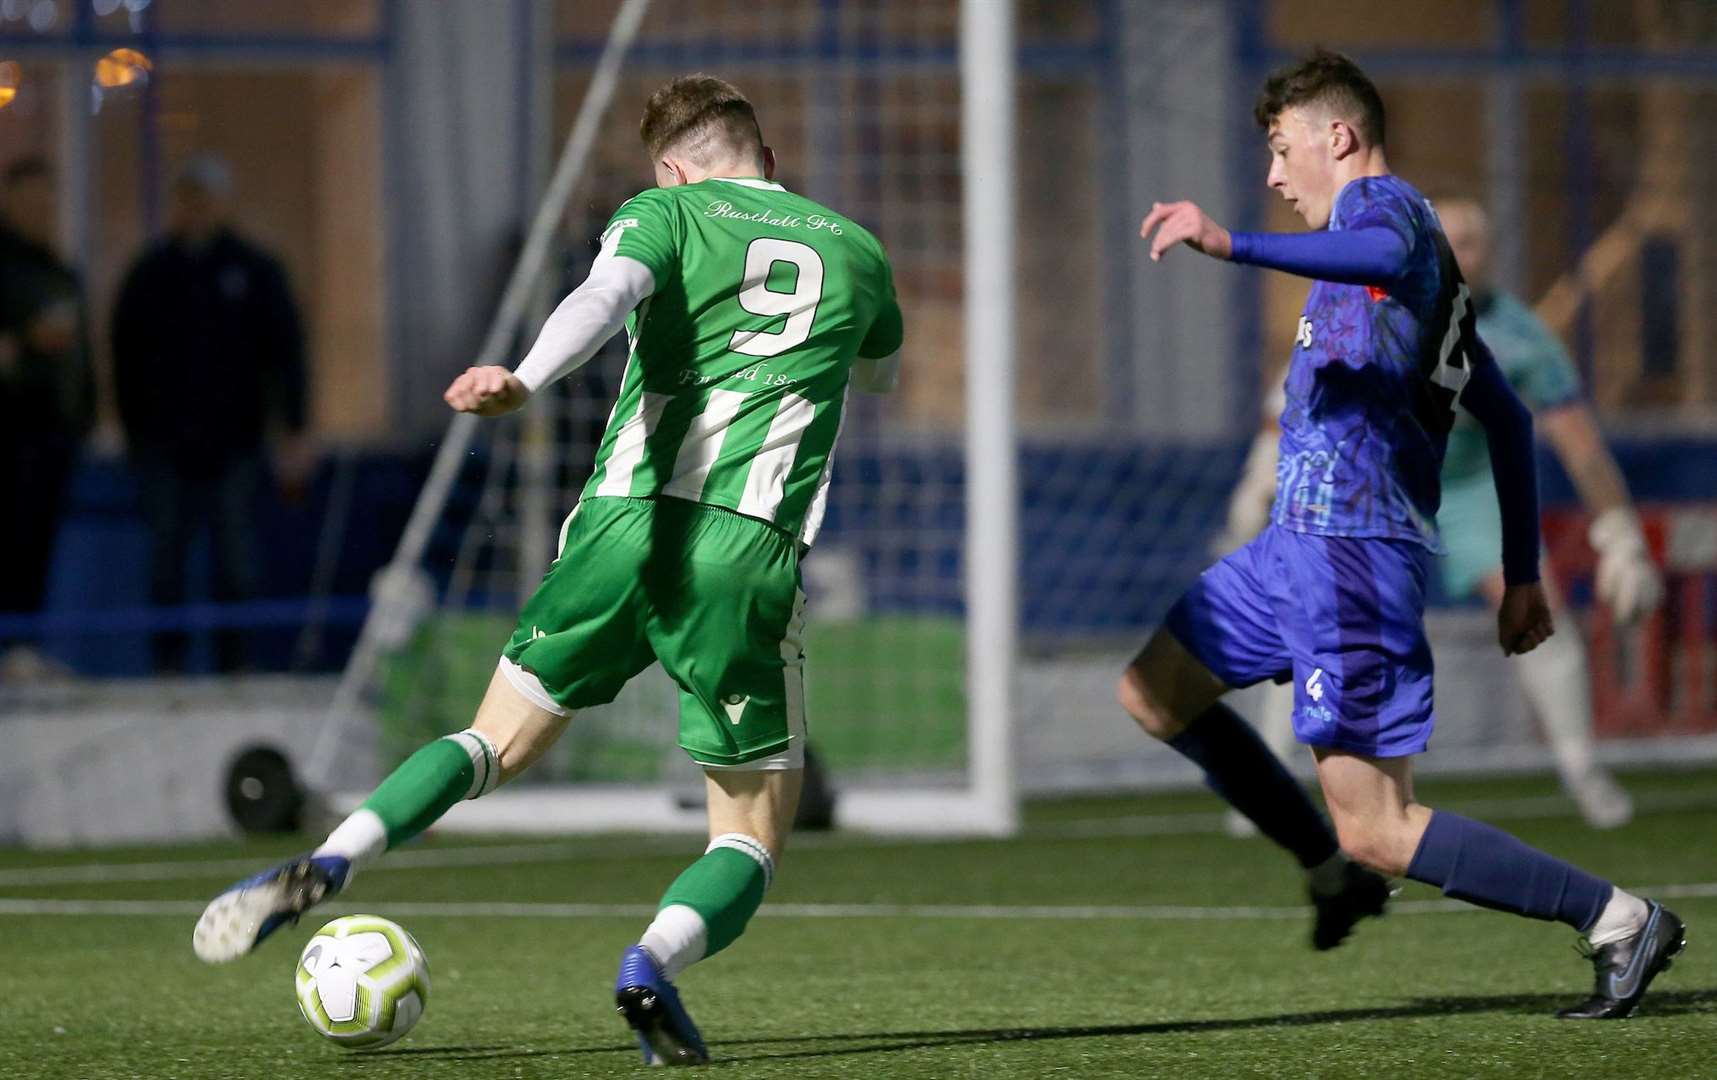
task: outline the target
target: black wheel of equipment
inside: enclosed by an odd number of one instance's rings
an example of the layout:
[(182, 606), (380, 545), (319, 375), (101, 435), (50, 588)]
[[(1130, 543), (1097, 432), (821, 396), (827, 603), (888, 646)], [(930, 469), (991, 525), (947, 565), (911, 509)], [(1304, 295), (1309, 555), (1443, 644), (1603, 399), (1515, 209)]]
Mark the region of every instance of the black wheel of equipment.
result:
[(305, 798), (286, 757), (273, 747), (259, 745), (244, 749), (233, 760), (228, 769), (225, 790), (227, 806), (235, 824), (246, 833), (276, 833), (297, 831), (301, 824)]

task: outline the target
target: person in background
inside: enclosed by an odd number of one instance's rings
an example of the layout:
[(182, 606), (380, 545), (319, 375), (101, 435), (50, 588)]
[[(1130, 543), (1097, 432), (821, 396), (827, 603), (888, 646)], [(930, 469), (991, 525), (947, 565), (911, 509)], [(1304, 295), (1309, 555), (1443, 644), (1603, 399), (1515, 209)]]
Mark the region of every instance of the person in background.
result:
[[(221, 158), (206, 154), (189, 160), (174, 182), (168, 234), (145, 250), (124, 277), (113, 317), (114, 378), (119, 410), (152, 539), (150, 599), (154, 605), (180, 605), (186, 598), (187, 561), (193, 538), (205, 527), (211, 532), (212, 600), (237, 603), (257, 595), (257, 548), (253, 522), (254, 503), (268, 471), (264, 452), (271, 432), (282, 436), (275, 460), (281, 484), (289, 494), (302, 489), (312, 459), (305, 433), (307, 392), (302, 322), (280, 262), (235, 232), (231, 217), (233, 186), (230, 169)], [(169, 673), (185, 670), (187, 640), (182, 632), (157, 632), (154, 642), (156, 667)], [(242, 638), (232, 630), (216, 634), (216, 666), (225, 673), (247, 666)]]
[[(6, 167), (0, 187), (0, 522), (0, 617), (36, 614), (42, 607), (59, 520), (79, 448), (93, 417), (93, 381), (83, 291), (79, 277), (54, 249), (58, 210), (54, 172), (45, 158), (25, 157)], [(36, 679), (56, 671), (31, 641), (0, 633), (0, 681)]]
[[(1575, 364), (1560, 341), (1522, 302), (1494, 285), (1489, 272), (1490, 229), (1483, 207), (1472, 198), (1448, 198), (1436, 203), (1450, 244), (1471, 284), (1480, 333), (1491, 343), (1509, 381), (1537, 415), (1541, 431), (1573, 483), (1592, 520), (1587, 537), (1598, 557), (1594, 583), (1595, 595), (1621, 626), (1634, 625), (1652, 613), (1664, 598), (1664, 588), (1623, 475), (1605, 442), (1592, 408), (1583, 395)], [(1633, 814), (1632, 800), (1595, 758), (1588, 654), (1578, 632), (1558, 636), (1514, 664), (1522, 689), (1543, 728), (1563, 784), (1591, 826), (1609, 829), (1627, 823)], [(1438, 514), (1450, 551), (1442, 566), (1445, 589), (1451, 596), (1481, 595), (1494, 609), (1502, 594), (1501, 568), (1482, 546), (1499, 531), (1483, 430), (1464, 415), (1451, 434), (1443, 469), (1443, 502)], [(1566, 624), (1576, 625), (1561, 609), (1561, 593), (1546, 575), (1551, 601)]]

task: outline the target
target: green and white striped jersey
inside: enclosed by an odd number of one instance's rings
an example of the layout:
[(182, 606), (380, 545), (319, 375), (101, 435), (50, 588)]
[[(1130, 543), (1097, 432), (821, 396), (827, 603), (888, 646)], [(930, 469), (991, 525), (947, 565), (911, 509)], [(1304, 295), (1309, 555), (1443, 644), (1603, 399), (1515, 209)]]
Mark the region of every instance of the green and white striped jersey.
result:
[(603, 235), (604, 252), (637, 260), (654, 274), (655, 290), (627, 319), (631, 357), (583, 496), (675, 497), (720, 507), (766, 521), (810, 544), (817, 530), (854, 359), (889, 356), (900, 347), (903, 330), (887, 255), (871, 233), (828, 209), (761, 178), (719, 179), (643, 192), (618, 208)]

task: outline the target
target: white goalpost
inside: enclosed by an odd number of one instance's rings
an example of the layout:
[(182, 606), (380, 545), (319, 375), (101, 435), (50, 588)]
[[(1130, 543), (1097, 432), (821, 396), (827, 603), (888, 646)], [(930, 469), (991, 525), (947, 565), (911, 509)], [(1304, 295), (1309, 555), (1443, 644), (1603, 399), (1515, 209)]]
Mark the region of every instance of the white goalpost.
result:
[(837, 819), (850, 827), (907, 833), (1005, 835), (1018, 831), (1020, 801), (1014, 742), (1018, 640), (1018, 532), (1015, 401), (1015, 45), (1013, 0), (960, 0), (960, 158), (963, 181), (965, 396), (965, 659), (967, 760), (964, 790), (858, 789), (842, 792)]
[[(959, 268), (964, 371), (963, 423), (944, 440), (963, 466), (963, 491), (947, 482), (933, 494), (938, 505), (963, 503), (957, 597), (829, 602), (828, 648), (818, 650), (818, 573), (835, 593), (866, 594), (859, 544), (810, 553), (812, 750), (844, 733), (817, 727), (826, 707), (851, 725), (857, 700), (917, 704), (915, 697), (959, 702), (943, 708), (941, 753), (880, 757), (862, 769), (834, 768), (837, 825), (874, 832), (1007, 836), (1019, 826), (1014, 734), (1018, 650), (1016, 434), (1014, 412), (1014, 215), (1015, 49), (1013, 0), (961, 0), (959, 6), (957, 210), (944, 200), (935, 210), (944, 225), (957, 216), (964, 249), (943, 256)], [(425, 651), (423, 639), (476, 603), (489, 572), (513, 590), (547, 568), (524, 565), (530, 551), (545, 548), (539, 507), (549, 500), (561, 514), (571, 508), (567, 489), (553, 490), (541, 462), (527, 468), (525, 443), (586, 414), (571, 410), (536, 418), (527, 436), (518, 424), (483, 426), (472, 416), (452, 420), (390, 564), (377, 576), (370, 613), (301, 773), (308, 787), (344, 810), (376, 779), (346, 765), (356, 746), (377, 744), (383, 716), (401, 713), (399, 658), (417, 652), (403, 692), (418, 693), (450, 660), (495, 662), (505, 634), (462, 643), (452, 634)], [(614, 705), (578, 714), (568, 735), (570, 757), (623, 742), (630, 768), (587, 777), (578, 762), (453, 809), (440, 829), (499, 833), (690, 830), (704, 827), (696, 772), (671, 746), (677, 701), (664, 675), (651, 668)], [(649, 0), (625, 0), (612, 24), (553, 175), (476, 362), (509, 364), (531, 299), (547, 280), (553, 245), (575, 193), (600, 180), (592, 166), (613, 100), (678, 72), (628, 62), (636, 39), (663, 29), (647, 22)], [(890, 442), (894, 413), (850, 418), (837, 458), (834, 490), (851, 518), (863, 518), (870, 500), (914, 498), (911, 479), (843, 495), (843, 470), (889, 469), (875, 461)], [(438, 528), (446, 526), (466, 462), (487, 438), (492, 445), (483, 492), (460, 547), (452, 585), (439, 597), (423, 562)], [(807, 67), (806, 131), (818, 128), (816, 108), (850, 109)], [(920, 558), (932, 543), (896, 528), (891, 527), (881, 557)], [(835, 188), (845, 177), (811, 174), (804, 193), (848, 210)], [(513, 564), (503, 576), (474, 551), (511, 537)], [(912, 367), (915, 344), (912, 297), (901, 287), (908, 321), (905, 366)], [(874, 208), (873, 214), (925, 213), (902, 199)], [(438, 702), (451, 715), (476, 709), (473, 699)], [(753, 90), (767, 126), (772, 95)], [(840, 674), (828, 687), (818, 696), (818, 670)], [(963, 655), (963, 679), (946, 669), (956, 650)], [(532, 402), (531, 410), (563, 408), (559, 398)], [(663, 737), (631, 743), (645, 727)], [(877, 230), (887, 246), (893, 241), (886, 219)], [(829, 80), (864, 76), (832, 69)], [(927, 641), (950, 655), (921, 651)]]

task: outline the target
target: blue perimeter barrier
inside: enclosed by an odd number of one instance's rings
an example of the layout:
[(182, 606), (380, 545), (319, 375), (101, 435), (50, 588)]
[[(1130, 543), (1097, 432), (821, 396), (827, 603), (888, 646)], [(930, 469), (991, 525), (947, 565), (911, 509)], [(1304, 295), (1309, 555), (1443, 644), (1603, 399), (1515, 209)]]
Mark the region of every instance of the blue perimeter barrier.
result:
[[(428, 467), (429, 451), (420, 454), (368, 453), (352, 457), (352, 507), (326, 596), (307, 598), (333, 472), (326, 466), (302, 504), (260, 499), (256, 526), (263, 545), (260, 598), (245, 604), (217, 605), (198, 590), (207, 552), (194, 552), (190, 603), (173, 609), (148, 606), (148, 542), (129, 472), (121, 462), (98, 459), (80, 467), (61, 528), (45, 611), (37, 616), (0, 616), (0, 637), (36, 637), (55, 656), (87, 675), (137, 675), (149, 672), (148, 633), (161, 630), (245, 629), (257, 668), (338, 669), (366, 613), (369, 578), (389, 557)], [(1026, 444), (1020, 455), (1023, 630), (1038, 638), (1121, 635), (1148, 630), (1209, 560), (1208, 543), (1221, 524), (1230, 479), (1238, 474), (1245, 444), (1173, 445), (1113, 440)], [(962, 462), (958, 445), (902, 447), (843, 446), (827, 523), (818, 546), (853, 550), (861, 560), (871, 611), (958, 615), (964, 522)], [(1615, 449), (1638, 499), (1659, 502), (1717, 499), (1717, 473), (1704, 465), (1717, 457), (1717, 439), (1623, 440)], [(438, 529), (425, 568), (444, 581), (476, 497), (478, 484), (463, 483)], [(1576, 499), (1570, 482), (1547, 454), (1542, 482), (1545, 505), (1567, 505)], [(306, 656), (299, 632), (309, 621), (320, 625), (314, 649)]]

